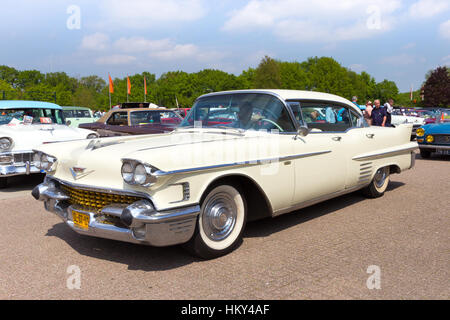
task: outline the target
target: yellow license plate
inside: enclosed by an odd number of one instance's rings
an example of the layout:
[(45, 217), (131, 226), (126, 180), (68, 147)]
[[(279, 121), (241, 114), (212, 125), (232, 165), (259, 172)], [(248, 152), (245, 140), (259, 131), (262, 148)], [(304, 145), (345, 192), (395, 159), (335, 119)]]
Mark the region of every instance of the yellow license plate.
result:
[(90, 215), (75, 211), (72, 211), (73, 222), (75, 226), (81, 229), (88, 230), (89, 227)]

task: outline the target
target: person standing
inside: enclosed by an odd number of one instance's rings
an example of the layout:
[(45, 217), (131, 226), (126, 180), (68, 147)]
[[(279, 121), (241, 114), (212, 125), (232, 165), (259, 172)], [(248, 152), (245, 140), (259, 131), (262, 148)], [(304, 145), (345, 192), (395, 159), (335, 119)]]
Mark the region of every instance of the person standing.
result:
[(372, 125), (377, 126), (386, 126), (387, 115), (386, 112), (386, 108), (381, 108), (380, 106), (381, 104), (379, 99), (378, 99), (374, 101), (374, 107), (371, 113)]
[(364, 110), (363, 114), (365, 119), (369, 125), (372, 125), (372, 119), (371, 117), (373, 108), (372, 103), (371, 101), (367, 101), (365, 110)]
[(386, 114), (387, 118), (386, 122), (386, 126), (391, 126), (391, 117), (393, 110), (393, 106), (394, 102), (391, 98), (387, 100), (389, 101), (385, 103), (384, 106), (386, 109)]

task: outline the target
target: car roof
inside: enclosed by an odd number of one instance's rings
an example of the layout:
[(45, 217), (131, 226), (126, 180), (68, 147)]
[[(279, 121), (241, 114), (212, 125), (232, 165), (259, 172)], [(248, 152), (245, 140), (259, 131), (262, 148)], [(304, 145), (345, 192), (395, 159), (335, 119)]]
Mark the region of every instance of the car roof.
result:
[(91, 110), (90, 108), (77, 106), (62, 106), (63, 110), (75, 109), (78, 110)]
[(284, 100), (295, 100), (299, 99), (304, 100), (330, 101), (334, 101), (342, 103), (360, 112), (361, 112), (361, 109), (347, 99), (333, 94), (326, 93), (313, 91), (296, 90), (278, 89), (250, 89), (248, 90), (238, 90), (215, 92), (206, 94), (199, 97), (199, 98), (209, 96), (220, 94), (248, 93), (265, 93), (275, 95)]
[(165, 112), (170, 111), (174, 112), (174, 109), (170, 109), (161, 107), (157, 108), (127, 108), (123, 109), (119, 108), (116, 109), (112, 109), (107, 112), (98, 120), (96, 121), (101, 122), (105, 122), (109, 117), (112, 113), (119, 112), (130, 112), (149, 111), (160, 111)]
[(38, 101), (15, 100), (0, 100), (0, 109), (11, 109), (15, 108), (20, 109), (42, 108), (51, 109), (57, 109), (62, 110), (61, 106), (58, 105), (53, 103)]

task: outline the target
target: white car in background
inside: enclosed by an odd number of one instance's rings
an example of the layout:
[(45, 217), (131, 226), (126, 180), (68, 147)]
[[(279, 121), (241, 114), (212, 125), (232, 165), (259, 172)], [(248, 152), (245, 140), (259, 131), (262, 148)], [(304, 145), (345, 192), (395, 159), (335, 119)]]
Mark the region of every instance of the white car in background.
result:
[(394, 109), (394, 112), (392, 113), (391, 120), (391, 124), (395, 126), (397, 126), (401, 124), (412, 124), (413, 126), (411, 136), (413, 138), (415, 138), (416, 134), (416, 130), (420, 127), (425, 124), (425, 118), (420, 117), (411, 115), (409, 115), (405, 112), (404, 112), (399, 109)]
[(39, 173), (40, 169), (36, 167), (33, 161), (33, 149), (42, 144), (64, 141), (97, 138), (98, 134), (90, 130), (69, 127), (65, 123), (61, 107), (52, 103), (32, 101), (6, 101), (0, 101), (0, 188), (6, 188), (8, 177), (19, 175), (28, 175), (32, 173)]

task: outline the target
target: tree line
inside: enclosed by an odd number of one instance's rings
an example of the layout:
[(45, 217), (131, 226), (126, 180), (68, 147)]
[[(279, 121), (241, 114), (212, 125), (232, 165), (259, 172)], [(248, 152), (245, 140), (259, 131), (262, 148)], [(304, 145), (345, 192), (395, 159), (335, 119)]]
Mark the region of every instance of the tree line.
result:
[[(276, 60), (265, 56), (256, 68), (249, 68), (237, 76), (220, 70), (206, 69), (193, 73), (189, 73), (182, 71), (172, 71), (164, 73), (158, 78), (153, 74), (147, 71), (129, 76), (131, 87), (129, 101), (144, 102), (144, 76), (146, 81), (147, 91), (146, 101), (167, 107), (176, 107), (177, 102), (180, 107), (190, 107), (198, 96), (210, 92), (228, 90), (261, 88), (272, 89), (286, 89), (309, 90), (331, 93), (350, 99), (354, 96), (358, 96), (359, 103), (363, 104), (368, 100), (379, 99), (383, 102), (391, 98), (404, 105), (412, 103), (409, 97), (409, 92), (400, 94), (395, 82), (386, 79), (378, 83), (365, 71), (358, 73), (344, 67), (331, 57), (312, 57), (302, 62), (289, 62)], [(84, 106), (96, 110), (100, 109), (104, 110), (109, 108), (109, 84), (102, 78), (96, 75), (77, 78), (72, 77), (63, 72), (42, 73), (36, 70), (29, 70), (19, 71), (14, 68), (2, 65), (0, 69), (0, 99), (9, 99), (34, 100), (54, 102), (60, 105)], [(111, 96), (112, 105), (127, 101), (127, 77), (113, 79), (114, 92)], [(422, 104), (420, 98), (416, 105)]]

